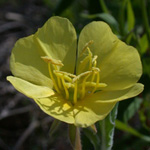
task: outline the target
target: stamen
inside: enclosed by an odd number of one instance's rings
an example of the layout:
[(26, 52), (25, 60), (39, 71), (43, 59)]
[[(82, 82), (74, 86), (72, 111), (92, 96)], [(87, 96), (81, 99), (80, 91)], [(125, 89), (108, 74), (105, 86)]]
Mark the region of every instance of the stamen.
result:
[(98, 56), (96, 55), (95, 54), (92, 60), (92, 63), (95, 68), (97, 64), (97, 60)]
[(90, 56), (89, 55), (87, 56), (81, 61), (80, 60), (81, 65), (79, 65), (79, 69), (81, 73), (82, 72), (86, 71), (89, 64)]
[(95, 92), (98, 86), (100, 79), (100, 77), (99, 72), (96, 73), (97, 75), (96, 85), (91, 93), (92, 94)]
[(93, 73), (92, 76), (91, 82), (93, 82), (95, 78), (95, 73)]
[[(98, 83), (92, 82), (86, 82), (85, 85), (87, 87), (95, 87), (96, 85), (97, 84), (97, 88), (102, 88), (107, 86), (107, 84), (103, 83), (96, 84)], [(81, 86), (82, 86), (82, 85), (81, 84)], [(79, 85), (79, 87), (80, 87), (80, 86)]]
[[(55, 76), (57, 77), (58, 85), (58, 87), (61, 89), (62, 88), (61, 83), (59, 76)], [(53, 72), (58, 70), (58, 66), (54, 65), (53, 65), (55, 69), (54, 71), (53, 69)]]
[(89, 55), (88, 54), (89, 58), (89, 70), (91, 70), (92, 66), (92, 54), (88, 46), (87, 48)]
[(77, 79), (75, 82), (74, 90), (73, 103), (75, 104), (77, 101)]
[(41, 57), (45, 62), (49, 63), (60, 66), (64, 66), (62, 62), (59, 60), (54, 59), (47, 56), (43, 56)]
[(98, 72), (100, 72), (100, 69), (96, 67), (92, 67), (92, 71), (93, 71), (91, 82), (93, 82), (95, 78), (95, 74)]
[(60, 73), (71, 77), (73, 78), (77, 76), (76, 75), (62, 71), (56, 71), (56, 73)]
[(94, 71), (96, 73), (100, 72), (100, 69), (96, 67), (92, 67), (92, 71)]
[[(80, 62), (79, 68), (78, 68), (82, 73), (76, 76), (76, 75), (62, 71), (60, 71), (60, 67), (64, 66), (62, 62), (59, 60), (57, 60), (47, 56), (41, 57), (44, 61), (48, 63), (48, 68), (51, 80), (53, 81), (54, 88), (58, 94), (63, 94), (66, 100), (70, 100), (73, 105), (77, 103), (77, 101), (84, 98), (86, 94), (87, 95), (90, 95), (94, 93), (95, 91), (100, 90), (104, 87), (105, 87), (108, 85), (104, 83), (99, 83), (100, 81), (100, 70), (97, 66), (97, 60), (98, 56), (96, 55), (93, 56), (93, 55), (89, 47), (93, 42), (93, 40), (92, 40), (85, 44), (85, 45), (80, 55), (81, 56), (86, 52), (86, 56)], [(56, 79), (57, 77), (57, 81)]]
[(81, 99), (84, 98), (85, 94), (85, 92), (86, 84), (85, 84), (87, 79), (89, 78), (90, 74), (88, 74), (84, 79), (82, 83), (81, 95)]
[[(63, 77), (63, 78), (69, 82), (72, 82), (72, 77), (71, 79), (68, 75), (67, 77), (67, 74), (70, 74), (62, 71), (56, 71), (55, 69), (54, 73), (57, 74), (55, 75), (61, 78)], [(75, 75), (74, 77), (76, 77)]]
[(73, 79), (72, 83), (76, 82), (75, 81), (80, 79), (80, 78), (92, 73), (92, 71), (87, 71), (85, 72), (80, 74), (74, 78)]
[(48, 68), (51, 80), (53, 81), (54, 87), (57, 92), (60, 93), (59, 89), (58, 88), (52, 73), (51, 69), (51, 65), (52, 64), (48, 63)]
[(62, 79), (62, 84), (63, 84), (66, 96), (66, 99), (69, 99), (69, 93), (67, 88), (65, 84), (64, 76), (62, 76), (61, 81)]
[(67, 82), (65, 82), (65, 86), (69, 89), (70, 88), (74, 88), (76, 86), (74, 84)]
[[(87, 56), (81, 61), (80, 62), (81, 64), (85, 65), (87, 62), (88, 64), (89, 59), (89, 55)], [(83, 64), (83, 63), (84, 63), (84, 64)]]
[(87, 48), (88, 47), (92, 44), (93, 44), (93, 42), (95, 41), (91, 40), (87, 43), (86, 43), (80, 55), (80, 57), (81, 57)]

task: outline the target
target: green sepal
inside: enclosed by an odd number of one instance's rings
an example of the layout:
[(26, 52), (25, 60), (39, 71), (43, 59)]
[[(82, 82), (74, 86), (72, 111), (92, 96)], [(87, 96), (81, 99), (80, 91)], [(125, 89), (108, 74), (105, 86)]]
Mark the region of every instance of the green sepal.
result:
[(49, 135), (51, 136), (56, 132), (59, 127), (61, 123), (61, 121), (60, 121), (56, 119), (55, 119), (52, 124), (49, 131)]

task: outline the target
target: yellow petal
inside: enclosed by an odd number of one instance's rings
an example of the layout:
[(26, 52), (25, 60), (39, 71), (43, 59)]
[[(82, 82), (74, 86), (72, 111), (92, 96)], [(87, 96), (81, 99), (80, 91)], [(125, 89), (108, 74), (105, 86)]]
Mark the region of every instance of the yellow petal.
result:
[[(78, 58), (81, 55), (82, 51), (84, 48), (86, 43), (93, 41), (93, 43), (89, 46), (91, 51), (93, 55), (97, 55), (98, 56), (97, 63), (99, 67), (100, 62), (109, 54), (113, 47), (115, 47), (116, 43), (117, 43), (118, 39), (112, 32), (110, 28), (106, 23), (99, 21), (98, 22), (94, 21), (95, 22), (90, 23), (84, 27), (80, 34), (79, 38), (78, 49)], [(81, 70), (78, 70), (79, 65), (79, 61), (83, 59), (82, 57), (78, 59), (78, 62), (77, 71), (79, 75), (80, 71)]]
[(11, 83), (18, 91), (22, 93), (28, 97), (33, 98), (41, 98), (48, 97), (54, 94), (54, 91), (49, 88), (48, 87), (35, 85), (31, 83), (16, 77), (10, 76), (9, 77), (8, 75), (7, 80), (11, 82)]
[(12, 72), (14, 76), (18, 77), (35, 84), (42, 85), (50, 86), (52, 85), (47, 85), (52, 81), (48, 79), (49, 77), (48, 69), (47, 64), (41, 58), (41, 56), (51, 56), (55, 59), (61, 60), (65, 66), (62, 69), (72, 73), (74, 72), (76, 55), (76, 35), (75, 30), (71, 23), (66, 19), (58, 17), (51, 17), (45, 24), (42, 28), (38, 30), (36, 34), (21, 39), (17, 41), (12, 51), (10, 61), (10, 67)]
[(93, 125), (96, 121), (104, 119), (113, 108), (115, 106), (116, 102), (105, 103), (101, 102), (98, 98), (96, 99), (91, 96), (92, 97), (89, 97), (81, 101), (78, 101), (75, 106), (74, 109), (75, 125), (78, 126), (83, 127), (87, 127)]
[(74, 123), (73, 111), (73, 107), (72, 106), (69, 102), (69, 101), (64, 100), (60, 95), (56, 94), (50, 97), (46, 98), (34, 99), (35, 101), (44, 112), (53, 117), (57, 119), (67, 123), (72, 124)]
[[(92, 40), (93, 40), (93, 44), (89, 46), (93, 55), (98, 55), (97, 64), (101, 71), (100, 76), (101, 74), (101, 81), (102, 83), (106, 83), (108, 85), (102, 90), (118, 90), (128, 88), (134, 85), (139, 79), (142, 73), (142, 69), (141, 62), (139, 55), (136, 49), (130, 46), (128, 46), (124, 43), (119, 40), (112, 32), (110, 28), (106, 23), (102, 22), (98, 21), (100, 22), (93, 22), (84, 27), (84, 28), (81, 33), (79, 39), (79, 46), (78, 44), (79, 52), (79, 56), (86, 43)], [(78, 73), (80, 72), (79, 67), (80, 65), (80, 68), (83, 68), (79, 62), (82, 57), (78, 59), (77, 72)]]
[(43, 56), (48, 56), (52, 58), (57, 60), (61, 60), (64, 65), (61, 70), (72, 73), (74, 73), (75, 64), (76, 56), (76, 51), (77, 39), (75, 30), (73, 26), (69, 20), (65, 18), (58, 17), (54, 16), (56, 17), (51, 17), (44, 25), (43, 27), (38, 30), (34, 37), (34, 40), (39, 49), (42, 49), (44, 53), (43, 52)]
[(102, 90), (119, 90), (128, 88), (134, 85), (140, 78), (142, 74), (142, 67), (140, 57), (137, 51), (134, 47), (128, 46), (124, 43), (120, 41), (119, 41), (115, 48), (112, 51), (100, 64), (101, 74), (101, 82), (106, 83), (107, 85), (107, 87)]
[(41, 59), (40, 52), (36, 46), (33, 40), (33, 35), (30, 36), (25, 38), (23, 38), (17, 41), (12, 51), (10, 59), (10, 68), (14, 76), (21, 78), (25, 80), (33, 83), (39, 85), (45, 85), (50, 87), (52, 82), (51, 81), (49, 78), (48, 67), (46, 63)]
[(134, 97), (141, 93), (144, 89), (144, 85), (140, 83), (136, 83), (135, 85), (127, 89), (115, 91), (103, 91), (97, 92), (91, 96), (94, 97), (92, 98), (98, 99), (102, 102), (105, 103), (116, 102), (130, 98)]
[(118, 101), (126, 99), (133, 97), (137, 95), (143, 91), (143, 85), (138, 83), (132, 87), (128, 89), (117, 91), (105, 91), (97, 92), (91, 96), (89, 96), (82, 100), (77, 102), (74, 109), (75, 125), (77, 126), (86, 127), (90, 126), (96, 122), (96, 121), (104, 119), (113, 108)]

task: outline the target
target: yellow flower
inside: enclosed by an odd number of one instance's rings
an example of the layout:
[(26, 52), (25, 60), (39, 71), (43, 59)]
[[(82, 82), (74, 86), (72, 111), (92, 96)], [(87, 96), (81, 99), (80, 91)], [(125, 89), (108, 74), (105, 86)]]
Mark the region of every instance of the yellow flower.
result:
[(7, 77), (7, 80), (11, 82), (16, 89), (27, 96), (35, 100), (35, 101), (44, 112), (51, 116), (64, 122), (78, 126), (85, 127), (89, 126), (95, 123), (96, 121), (104, 119), (113, 108), (117, 102), (126, 99), (136, 96), (143, 91), (143, 85), (139, 83), (136, 83), (139, 79), (142, 73), (142, 68), (139, 55), (136, 49), (130, 46), (128, 46), (117, 38), (112, 32), (109, 26), (105, 23), (100, 21), (91, 23), (84, 27), (79, 37), (78, 46), (77, 45), (77, 38), (75, 30), (71, 23), (67, 19), (59, 17), (52, 17), (46, 22), (44, 26), (37, 31), (34, 35), (18, 40), (13, 49), (10, 59), (10, 67), (12, 72), (15, 77), (11, 76)]

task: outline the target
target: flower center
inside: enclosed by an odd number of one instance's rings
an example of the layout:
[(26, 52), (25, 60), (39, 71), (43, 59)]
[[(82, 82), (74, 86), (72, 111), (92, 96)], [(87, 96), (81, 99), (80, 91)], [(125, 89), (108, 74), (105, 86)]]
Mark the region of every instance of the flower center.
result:
[(61, 71), (60, 72), (60, 67), (64, 66), (62, 62), (59, 60), (53, 59), (47, 56), (41, 57), (48, 65), (48, 68), (51, 80), (53, 81), (54, 89), (56, 92), (62, 95), (73, 104), (74, 104), (79, 100), (83, 99), (86, 95), (87, 96), (91, 95), (102, 88), (108, 86), (104, 83), (100, 83), (100, 70), (97, 66), (97, 60), (98, 56), (96, 55), (93, 56), (93, 55), (89, 47), (93, 42), (94, 41), (89, 41), (85, 46), (82, 51), (80, 57), (83, 57), (86, 51), (87, 53), (83, 60), (81, 61), (80, 62), (79, 69), (83, 70), (83, 68), (88, 68), (87, 71), (85, 71), (78, 75), (75, 75), (67, 72)]

